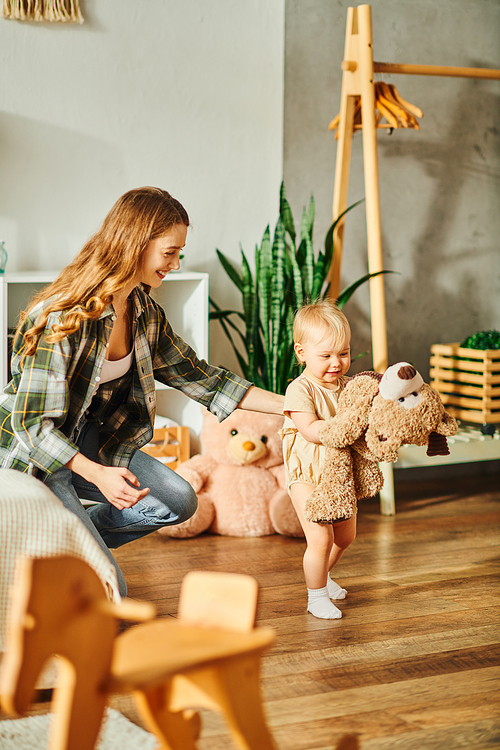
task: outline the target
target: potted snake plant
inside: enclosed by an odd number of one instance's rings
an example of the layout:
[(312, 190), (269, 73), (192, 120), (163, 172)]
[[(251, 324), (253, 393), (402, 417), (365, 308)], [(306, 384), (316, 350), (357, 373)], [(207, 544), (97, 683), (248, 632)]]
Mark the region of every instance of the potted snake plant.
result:
[[(293, 320), (295, 311), (306, 303), (325, 299), (329, 290), (328, 275), (334, 251), (333, 238), (335, 228), (346, 212), (331, 225), (325, 237), (324, 249), (315, 254), (313, 247), (313, 228), (315, 216), (315, 204), (312, 196), (307, 210), (304, 206), (299, 233), (296, 232), (294, 220), (283, 182), (280, 189), (280, 206), (279, 215), (273, 236), (268, 225), (260, 244), (255, 247), (254, 274), (242, 247), (240, 270), (217, 248), (217, 255), (224, 270), (241, 294), (242, 311), (223, 309), (210, 296), (210, 319), (219, 321), (235, 353), (244, 377), (263, 388), (283, 394), (287, 386), (301, 371), (293, 351)], [(336, 301), (337, 307), (342, 308), (358, 287), (377, 274), (367, 274), (343, 290)], [(346, 210), (348, 211), (358, 205), (360, 201)]]

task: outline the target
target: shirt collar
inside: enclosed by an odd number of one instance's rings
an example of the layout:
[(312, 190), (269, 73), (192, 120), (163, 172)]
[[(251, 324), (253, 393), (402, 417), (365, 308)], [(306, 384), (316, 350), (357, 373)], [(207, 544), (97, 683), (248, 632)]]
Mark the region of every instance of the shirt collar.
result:
[[(141, 287), (135, 287), (130, 294), (130, 298), (132, 302), (133, 318), (136, 319), (140, 316), (143, 310), (143, 305), (141, 301), (141, 293), (142, 291)], [(109, 303), (99, 317), (99, 320), (116, 314), (115, 313), (112, 303)]]

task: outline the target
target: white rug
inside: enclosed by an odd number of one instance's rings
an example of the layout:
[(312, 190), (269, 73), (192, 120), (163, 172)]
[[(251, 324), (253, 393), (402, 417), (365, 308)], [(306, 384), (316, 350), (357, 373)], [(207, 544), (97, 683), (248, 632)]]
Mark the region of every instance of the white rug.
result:
[[(108, 708), (106, 714), (99, 741), (96, 746), (96, 750), (153, 750), (158, 747), (155, 737), (134, 724), (114, 709)], [(50, 718), (50, 714), (45, 714), (18, 719), (0, 721), (0, 750), (42, 750), (47, 747), (47, 741)]]

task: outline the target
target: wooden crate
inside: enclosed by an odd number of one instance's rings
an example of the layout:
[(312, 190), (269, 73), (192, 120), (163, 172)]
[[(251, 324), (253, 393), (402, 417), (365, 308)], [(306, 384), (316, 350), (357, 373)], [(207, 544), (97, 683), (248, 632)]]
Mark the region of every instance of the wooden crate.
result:
[(438, 392), (449, 413), (462, 421), (484, 424), (500, 424), (500, 350), (480, 350), (463, 348), (457, 343), (451, 344), (436, 344), (431, 347), (430, 367), (431, 385)]
[(176, 426), (174, 427), (165, 427), (154, 430), (152, 441), (142, 448), (143, 451), (165, 463), (170, 469), (176, 470), (179, 464), (189, 459), (190, 455), (190, 440), (189, 427), (185, 426)]

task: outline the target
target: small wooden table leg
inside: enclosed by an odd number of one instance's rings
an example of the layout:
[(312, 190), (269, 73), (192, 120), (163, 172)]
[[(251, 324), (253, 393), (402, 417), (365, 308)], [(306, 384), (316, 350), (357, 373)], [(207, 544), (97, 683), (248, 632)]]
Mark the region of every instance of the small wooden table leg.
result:
[(197, 750), (197, 740), (200, 734), (201, 720), (199, 713), (189, 710), (172, 712), (168, 709), (171, 683), (148, 690), (134, 692), (136, 703), (141, 714), (151, 731), (162, 744), (162, 750)]
[(242, 750), (277, 750), (276, 746), (267, 725), (264, 714), (260, 688), (260, 653), (243, 658), (229, 660), (223, 664), (219, 664), (214, 673), (215, 680), (218, 684), (218, 691), (217, 701), (224, 716), (232, 732), (234, 740)]

